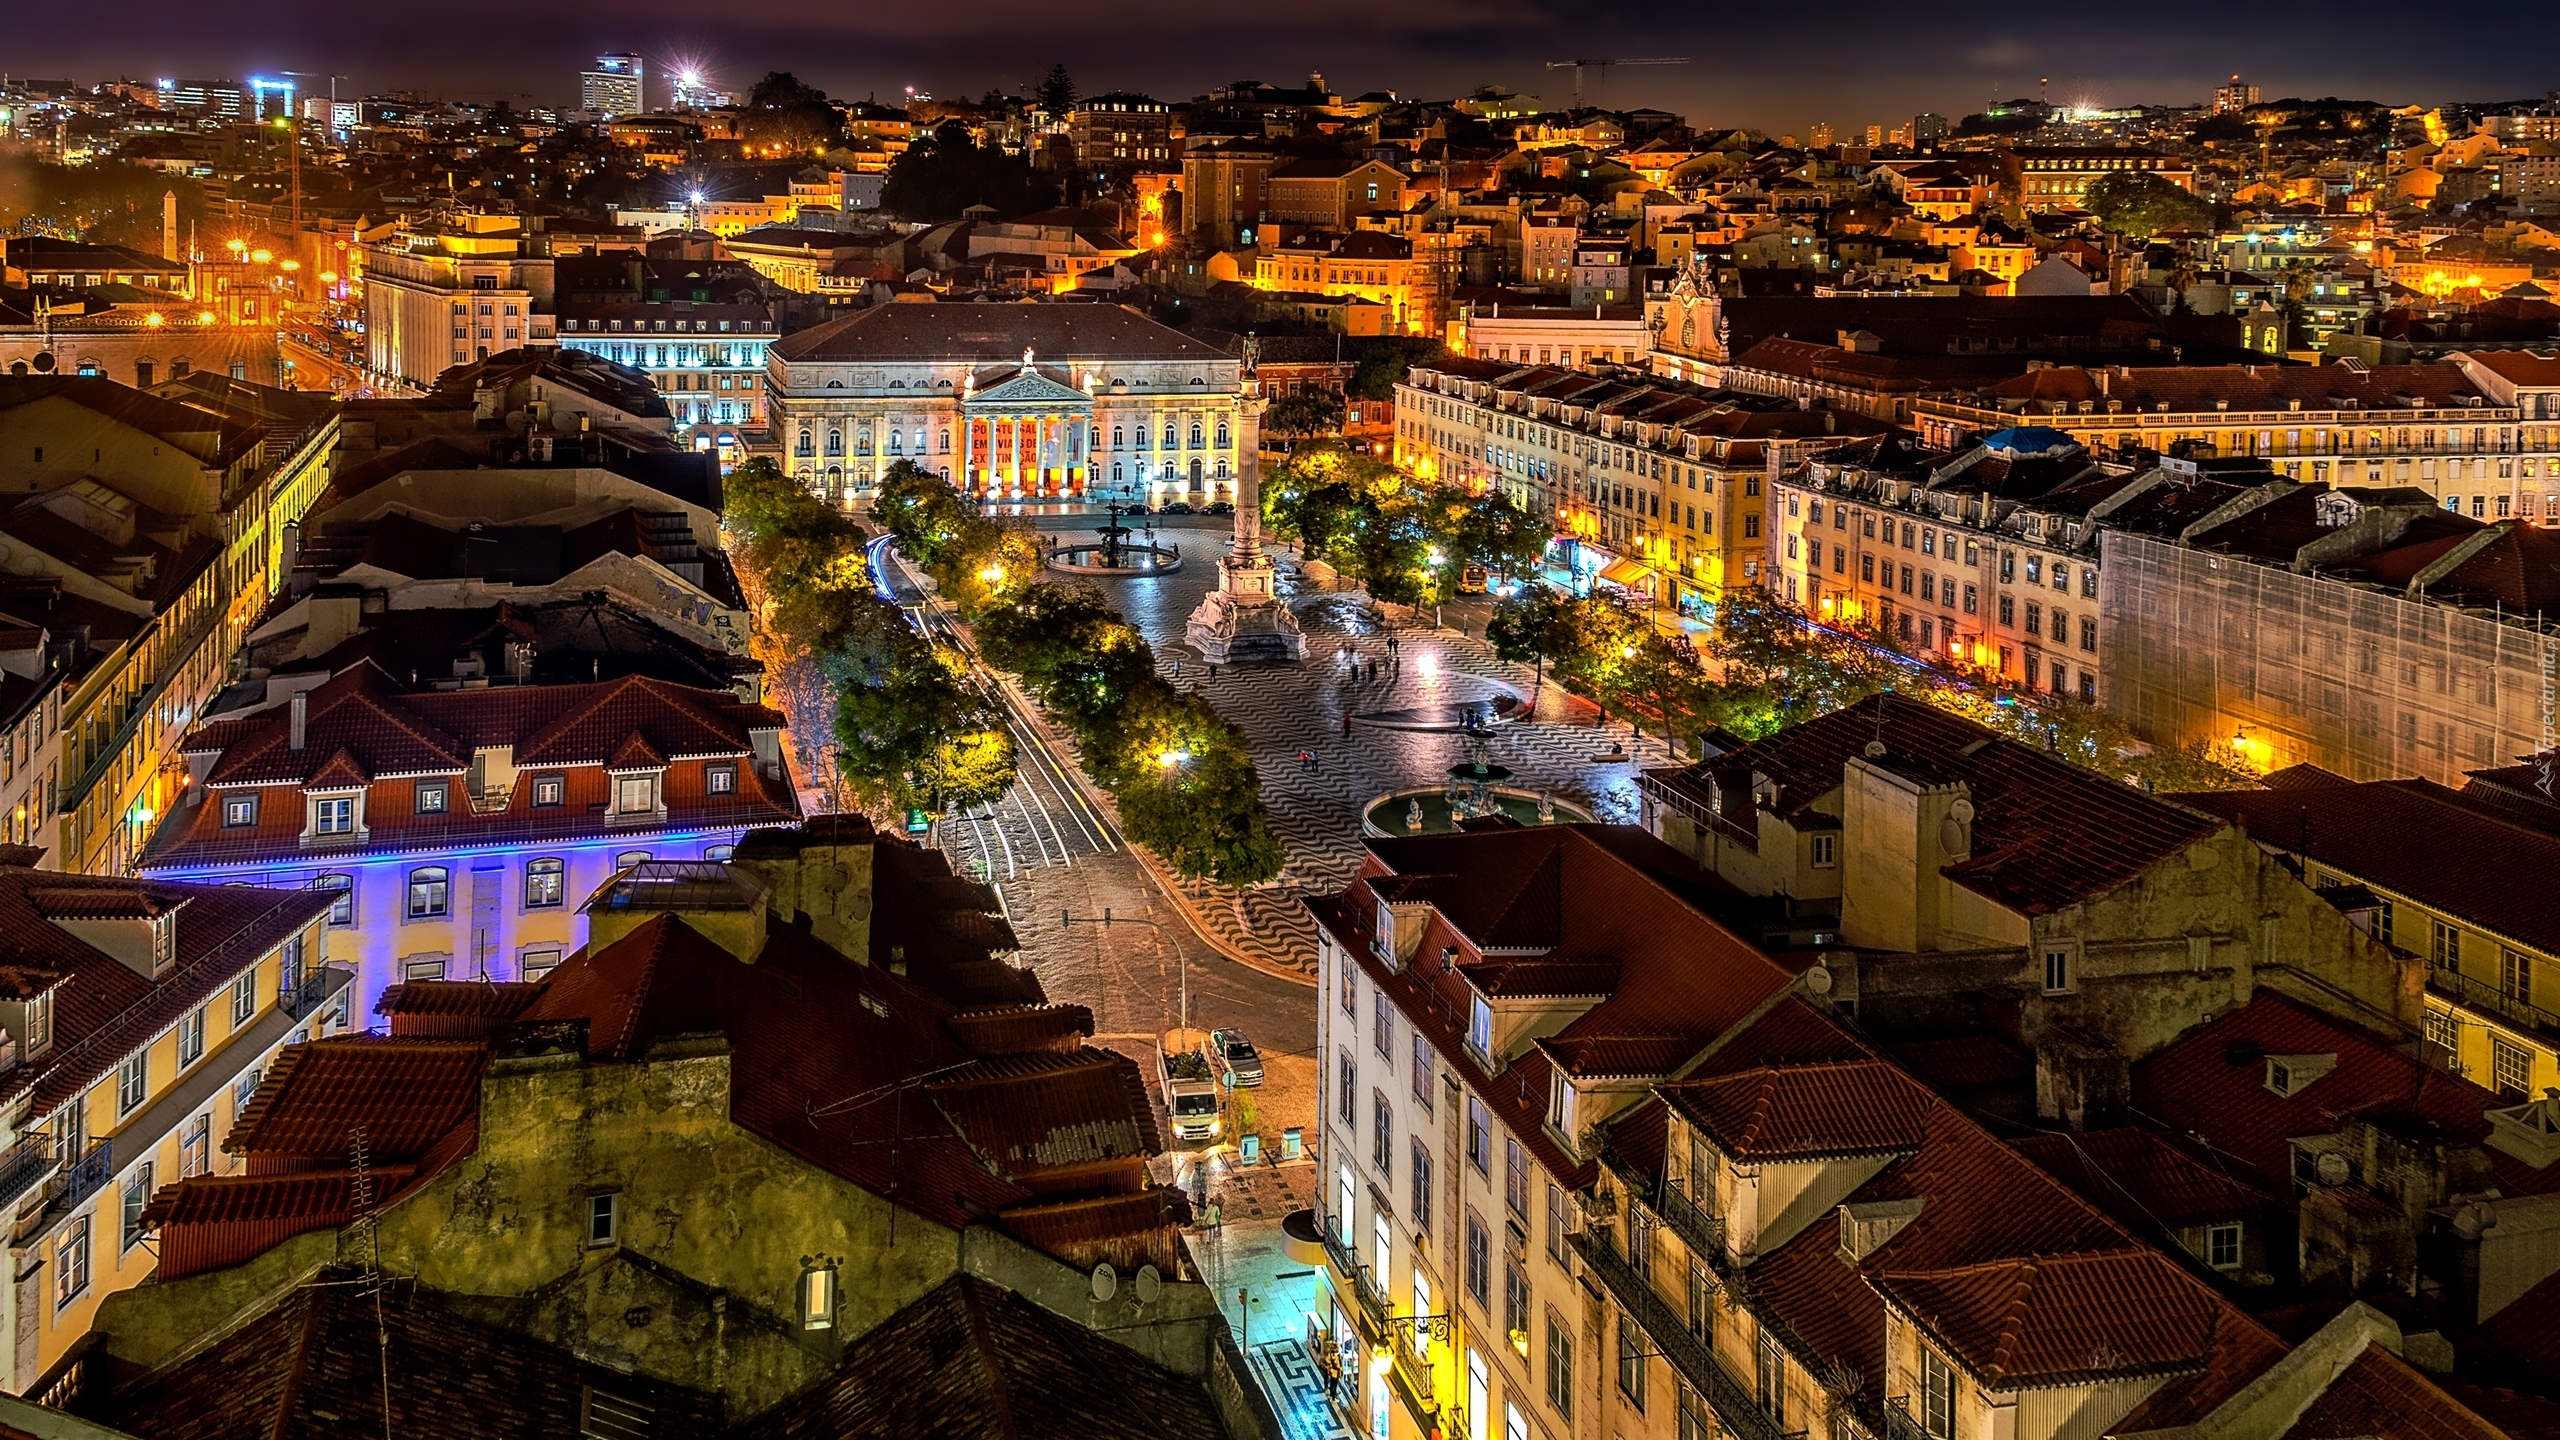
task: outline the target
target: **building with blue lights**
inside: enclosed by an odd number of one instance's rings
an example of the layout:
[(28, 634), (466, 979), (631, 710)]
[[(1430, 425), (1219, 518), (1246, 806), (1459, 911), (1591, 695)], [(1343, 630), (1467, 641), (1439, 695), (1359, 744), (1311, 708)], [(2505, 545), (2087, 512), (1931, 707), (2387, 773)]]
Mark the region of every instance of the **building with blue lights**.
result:
[(164, 822), (142, 867), (153, 877), (315, 887), (335, 894), (322, 948), (327, 961), (353, 969), (360, 1014), (392, 983), (436, 978), (514, 980), (539, 977), (587, 941), (579, 904), (617, 871), (644, 860), (723, 860), (747, 830), (796, 822), (800, 810), (782, 749), (783, 716), (732, 694), (634, 674), (587, 684), (506, 684), (411, 691), (370, 658), (256, 709), (203, 724), (181, 746), (189, 768), (184, 802)]

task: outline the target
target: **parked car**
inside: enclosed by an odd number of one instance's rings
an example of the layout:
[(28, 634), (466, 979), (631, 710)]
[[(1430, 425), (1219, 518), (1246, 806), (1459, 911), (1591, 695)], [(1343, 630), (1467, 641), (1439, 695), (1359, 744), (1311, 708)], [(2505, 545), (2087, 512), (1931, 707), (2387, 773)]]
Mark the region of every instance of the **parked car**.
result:
[(1234, 514), (1234, 507), (1232, 503), (1227, 501), (1218, 501), (1207, 504), (1200, 513), (1213, 516), (1227, 516)]
[(1264, 1081), (1263, 1067), (1256, 1049), (1241, 1030), (1229, 1028), (1212, 1031), (1210, 1051), (1237, 1089), (1258, 1086)]
[(1188, 515), (1193, 513), (1192, 507), (1186, 502), (1180, 501), (1174, 501), (1165, 504), (1159, 508), (1158, 513), (1165, 515)]

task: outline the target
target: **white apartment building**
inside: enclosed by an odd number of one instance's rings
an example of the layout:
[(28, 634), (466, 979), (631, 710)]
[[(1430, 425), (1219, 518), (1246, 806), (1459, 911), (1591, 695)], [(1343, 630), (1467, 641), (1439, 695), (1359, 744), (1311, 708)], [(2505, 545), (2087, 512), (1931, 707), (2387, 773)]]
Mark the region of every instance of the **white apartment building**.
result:
[(363, 244), (368, 377), (393, 394), (422, 392), (446, 369), (506, 351), (553, 343), (553, 261), (535, 254), (516, 216), (474, 215), (435, 228), (399, 229), (385, 239)]

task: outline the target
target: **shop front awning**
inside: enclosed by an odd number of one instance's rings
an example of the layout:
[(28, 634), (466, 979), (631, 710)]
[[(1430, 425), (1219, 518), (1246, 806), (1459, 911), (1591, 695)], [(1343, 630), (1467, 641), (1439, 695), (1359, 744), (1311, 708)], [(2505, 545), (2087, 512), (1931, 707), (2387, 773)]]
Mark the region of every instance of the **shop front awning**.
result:
[(1631, 589), (1651, 589), (1656, 574), (1652, 569), (1632, 559), (1621, 558), (1612, 561), (1600, 571), (1598, 577), (1601, 581)]

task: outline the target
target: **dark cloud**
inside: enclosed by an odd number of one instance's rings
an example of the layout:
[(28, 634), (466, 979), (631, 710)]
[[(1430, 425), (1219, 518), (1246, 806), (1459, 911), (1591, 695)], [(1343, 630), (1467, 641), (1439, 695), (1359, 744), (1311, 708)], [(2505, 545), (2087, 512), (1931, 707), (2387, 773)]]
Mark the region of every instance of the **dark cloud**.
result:
[(769, 68), (787, 68), (838, 95), (893, 94), (909, 83), (953, 94), (1026, 85), (1053, 61), (1064, 61), (1088, 90), (1124, 86), (1179, 99), (1239, 77), (1291, 82), (1316, 69), (1341, 89), (1441, 96), (1489, 83), (1568, 100), (1572, 77), (1547, 64), (1576, 57), (1689, 56), (1690, 66), (1592, 72), (1585, 82), (1593, 100), (1674, 109), (1701, 123), (1891, 123), (1924, 108), (1954, 115), (2049, 80), (2054, 98), (2193, 104), (2224, 74), (2242, 70), (2274, 94), (2343, 94), (2395, 101), (2489, 100), (2540, 94), (2550, 81), (2533, 46), (2404, 43), (2406, 7), (2372, 0), (2201, 8), (2180, 21), (2175, 7), (2085, 7), (2020, 15), (2017, 7), (1958, 4), (1934, 9), (1856, 0), (1813, 6), (1717, 6), (1644, 0), (1299, 0), (1281, 5), (1201, 5), (1198, 0), (974, 0), (962, 5), (857, 3), (853, 0), (736, 0), (708, 9), (696, 0), (455, 0), (400, 6), (265, 0), (254, 24), (207, 24), (198, 0), (122, 0), (112, 27), (74, 4), (27, 5), (12, 23), (13, 65), (81, 78), (341, 70), (353, 91), (411, 88), (461, 96), (515, 96), (565, 104), (584, 59), (603, 49), (704, 57), (739, 89)]

